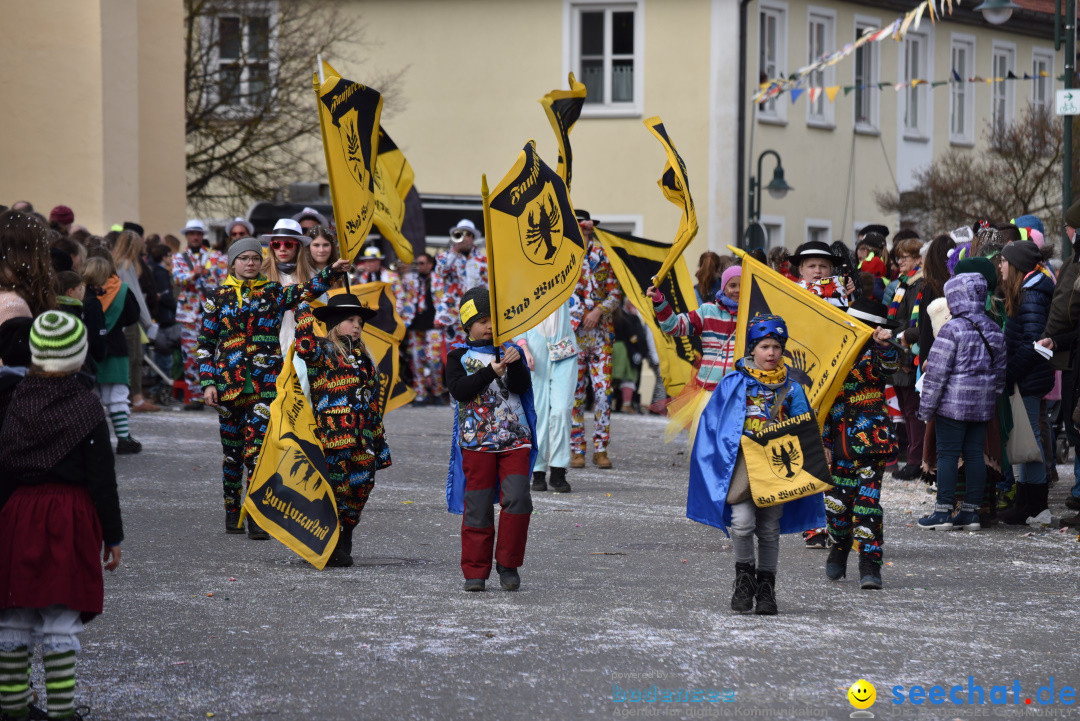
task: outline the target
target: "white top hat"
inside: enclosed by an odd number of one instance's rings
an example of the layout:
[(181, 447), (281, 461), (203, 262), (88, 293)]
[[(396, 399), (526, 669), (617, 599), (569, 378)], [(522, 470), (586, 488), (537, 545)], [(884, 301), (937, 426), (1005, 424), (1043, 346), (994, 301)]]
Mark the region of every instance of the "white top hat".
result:
[[(468, 219), (462, 219), (454, 227), (450, 229), (449, 233), (452, 235), (455, 231), (460, 230), (472, 233), (475, 239), (479, 240), (482, 234), (480, 232), (472, 221)], [(455, 240), (451, 237), (452, 242), (460, 242), (459, 240)]]
[(303, 230), (298, 222), (290, 218), (284, 218), (277, 221), (272, 232), (261, 236), (260, 239), (264, 245), (269, 243), (275, 237), (289, 238), (298, 241), (306, 246), (310, 244), (311, 239), (304, 234)]
[(306, 218), (310, 218), (314, 219), (322, 226), (328, 226), (329, 224), (327, 218), (316, 210), (310, 207), (305, 207), (303, 210), (293, 216), (292, 219), (298, 222)]
[(200, 220), (194, 219), (196, 220), (189, 220), (181, 232), (182, 235), (192, 232), (199, 232), (205, 235), (207, 231), (205, 226)]

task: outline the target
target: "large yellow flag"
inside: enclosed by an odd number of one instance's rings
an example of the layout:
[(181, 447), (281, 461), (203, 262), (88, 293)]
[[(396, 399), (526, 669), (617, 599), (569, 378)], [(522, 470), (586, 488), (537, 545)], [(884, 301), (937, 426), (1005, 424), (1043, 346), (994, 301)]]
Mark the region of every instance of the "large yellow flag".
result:
[(519, 155), (514, 166), (489, 195), (485, 175), (482, 187), (486, 232), (494, 343), (496, 345), (535, 326), (566, 301), (572, 293), (580, 276), (585, 246), (565, 184), (561, 177), (541, 160), (536, 151), (535, 140), (530, 140)]
[[(593, 231), (601, 244), (626, 296), (637, 309), (652, 335), (659, 360), (662, 380), (669, 396), (677, 396), (696, 373), (693, 365), (701, 350), (700, 336), (675, 337), (664, 334), (660, 329), (651, 300), (644, 293), (666, 258), (670, 248), (669, 244), (605, 230), (599, 226)], [(698, 308), (692, 280), (685, 261), (680, 258), (659, 287), (669, 302), (674, 313), (685, 313)]]
[(316, 422), (311, 408), (304, 395), (292, 362), (294, 352), (291, 348), (277, 380), (277, 395), (270, 407), (270, 420), (243, 508), (261, 528), (321, 570), (336, 546), (339, 530), (337, 510), (324, 454), (315, 434)]
[(403, 235), (402, 229), (405, 213), (405, 197), (413, 183), (413, 171), (403, 154), (380, 126), (379, 133), (378, 154), (375, 167), (374, 183), (375, 195), (375, 210), (374, 223), (382, 235), (391, 242), (398, 257), (405, 263), (412, 263), (414, 255), (411, 242)]
[(569, 133), (580, 116), (581, 110), (586, 98), (586, 86), (577, 81), (572, 71), (568, 79), (571, 90), (553, 90), (539, 100), (555, 132), (559, 149), (557, 172), (564, 181), (569, 191), (572, 177), (572, 154), (569, 138)]
[(361, 84), (341, 78), (325, 61), (322, 66), (325, 79), (320, 83), (318, 73), (314, 78), (321, 131), (341, 256), (350, 259), (355, 258), (367, 237), (376, 213), (375, 180), (382, 98), (378, 92)]
[[(415, 391), (401, 378), (399, 350), (407, 329), (403, 321), (396, 311), (394, 294), (390, 285), (379, 281), (351, 286), (351, 291), (363, 305), (376, 310), (377, 314), (363, 326), (362, 339), (379, 372), (379, 388), (380, 404), (384, 414), (410, 403), (415, 397)], [(326, 332), (324, 325), (315, 320), (315, 333), (324, 336)], [(329, 295), (344, 293), (345, 289), (330, 290)], [(311, 307), (324, 305), (321, 301), (311, 301)]]
[(688, 184), (685, 164), (673, 145), (658, 115), (644, 121), (646, 126), (665, 148), (667, 159), (662, 177), (658, 182), (666, 198), (684, 211), (678, 229), (667, 258), (657, 273), (654, 284), (659, 286), (676, 261), (696, 235), (698, 228), (695, 208)]
[(755, 314), (764, 313), (779, 315), (785, 320), (789, 335), (784, 354), (788, 373), (803, 386), (810, 403), (821, 426), (846, 376), (873, 331), (841, 310), (809, 292), (739, 249), (729, 246), (731, 250), (742, 258), (742, 284), (740, 293), (735, 346), (740, 353), (745, 350), (746, 326)]

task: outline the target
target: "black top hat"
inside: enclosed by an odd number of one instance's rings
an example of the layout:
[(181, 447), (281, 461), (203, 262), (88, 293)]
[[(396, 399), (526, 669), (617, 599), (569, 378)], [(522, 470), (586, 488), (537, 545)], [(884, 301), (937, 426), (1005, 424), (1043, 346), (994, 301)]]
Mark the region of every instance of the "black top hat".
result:
[(898, 325), (896, 320), (888, 318), (888, 307), (883, 303), (867, 298), (859, 298), (852, 301), (848, 307), (847, 313), (868, 325), (872, 327), (880, 326), (887, 329), (895, 329)]
[(576, 208), (575, 210), (575, 214), (578, 222), (590, 221), (594, 223), (594, 225), (599, 225), (600, 222), (591, 218), (590, 212), (584, 209)]
[(827, 243), (820, 241), (807, 241), (797, 247), (796, 252), (789, 257), (789, 262), (797, 267), (804, 261), (813, 258), (824, 258), (837, 265), (841, 261), (832, 251), (831, 247)]
[(365, 324), (377, 315), (376, 310), (363, 305), (356, 296), (346, 293), (331, 295), (326, 306), (314, 308), (312, 312), (316, 319), (326, 325), (328, 330), (350, 316), (359, 315)]

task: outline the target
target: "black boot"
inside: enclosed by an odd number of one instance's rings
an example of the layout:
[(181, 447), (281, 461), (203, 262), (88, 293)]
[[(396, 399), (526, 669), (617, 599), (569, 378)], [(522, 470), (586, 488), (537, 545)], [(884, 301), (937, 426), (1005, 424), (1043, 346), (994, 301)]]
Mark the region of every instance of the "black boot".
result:
[(566, 480), (566, 468), (558, 467), (550, 467), (550, 473), (549, 486), (552, 491), (558, 493), (571, 493), (571, 486)]
[(239, 535), (245, 532), (243, 527), (240, 523), (240, 511), (226, 511), (225, 528), (226, 533)]
[(1031, 484), (1017, 483), (1015, 487), (1014, 504), (1000, 514), (999, 520), (1003, 523), (1010, 525), (1025, 525), (1033, 504), (1033, 492), (1037, 488)]
[(860, 557), (859, 565), (860, 573), (860, 587), (864, 590), (879, 590), (883, 588), (881, 576), (880, 565), (865, 557)]
[(350, 554), (353, 527), (342, 523), (339, 533), (337, 543), (334, 550), (326, 563), (326, 567), (351, 567), (354, 562)]
[(534, 471), (531, 486), (531, 491), (543, 492), (547, 490), (547, 485), (544, 471)]
[(247, 530), (248, 538), (252, 540), (269, 540), (270, 534), (263, 529), (248, 515), (247, 522)]
[(356, 526), (343, 524), (339, 535), (344, 538), (344, 553), (349, 557), (350, 563), (352, 560), (353, 536)]
[(753, 607), (754, 596), (757, 590), (757, 584), (755, 578), (755, 565), (751, 563), (736, 563), (736, 575), (733, 585), (733, 594), (731, 600), (731, 607), (734, 612), (745, 613), (751, 611)]
[(778, 611), (775, 596), (775, 573), (757, 570), (757, 587), (755, 596), (756, 606), (755, 613), (759, 615), (776, 615)]
[(848, 538), (833, 546), (828, 556), (825, 569), (827, 577), (831, 580), (836, 581), (846, 578), (846, 565), (852, 544), (852, 540), (849, 536)]

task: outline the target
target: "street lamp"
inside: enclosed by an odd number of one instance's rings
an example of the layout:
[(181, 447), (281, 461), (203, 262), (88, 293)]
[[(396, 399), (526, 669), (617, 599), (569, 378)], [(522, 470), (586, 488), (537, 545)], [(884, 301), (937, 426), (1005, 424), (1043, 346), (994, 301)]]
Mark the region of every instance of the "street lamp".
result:
[(1003, 24), (1009, 20), (1014, 10), (1022, 8), (1011, 0), (987, 0), (973, 9), (977, 12), (981, 12), (985, 20), (989, 23), (995, 25)]
[(764, 188), (774, 200), (782, 200), (793, 188), (785, 181), (781, 158), (775, 150), (765, 150), (759, 156), (757, 163), (757, 175), (749, 178), (749, 199), (748, 208), (749, 222), (744, 237), (744, 243), (747, 248), (752, 249), (763, 247), (765, 243), (764, 231), (760, 224), (762, 187), (763, 160), (768, 154), (775, 158), (776, 164), (771, 181)]

